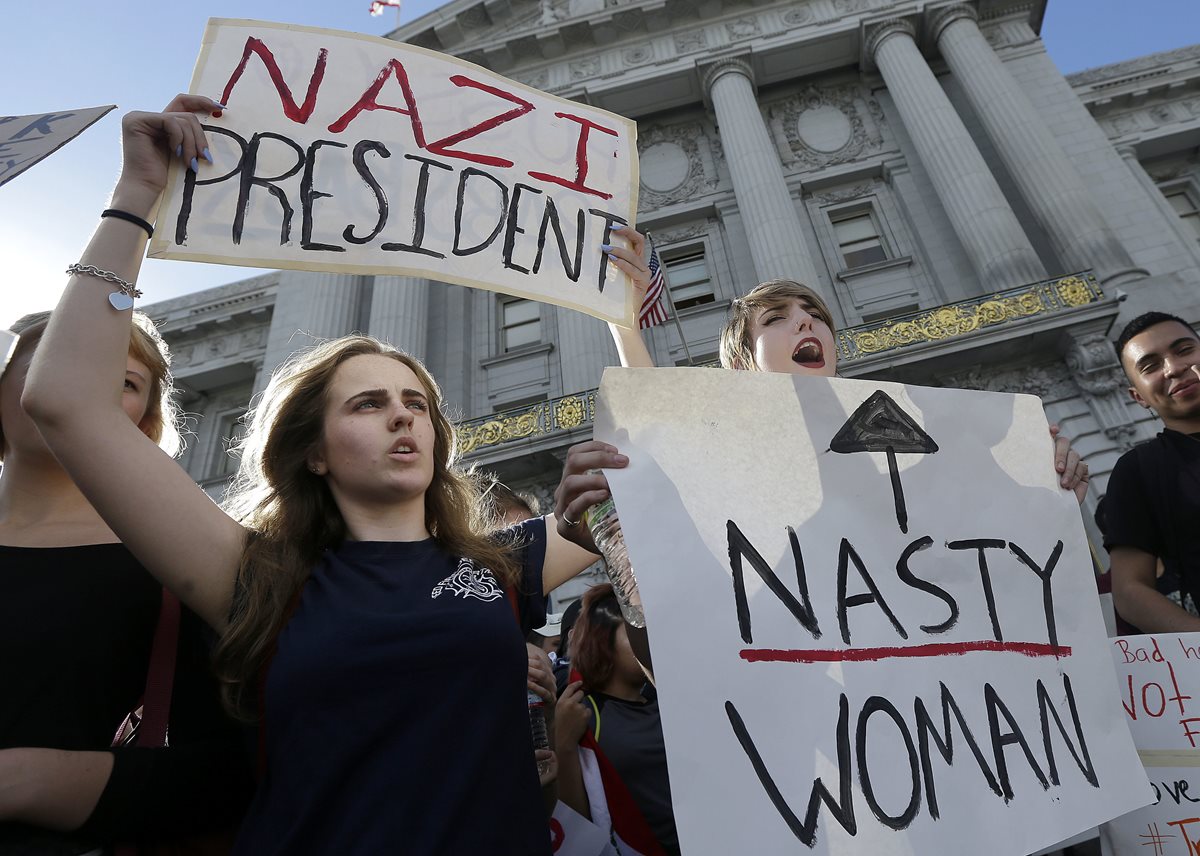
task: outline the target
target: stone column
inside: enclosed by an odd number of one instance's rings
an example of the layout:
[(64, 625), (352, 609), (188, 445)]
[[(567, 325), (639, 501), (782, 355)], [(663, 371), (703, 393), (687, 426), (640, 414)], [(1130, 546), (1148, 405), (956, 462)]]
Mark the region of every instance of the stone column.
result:
[(931, 35), (965, 93), (1021, 193), (1066, 269), (1059, 274), (1094, 269), (1102, 283), (1120, 283), (1148, 275), (1136, 266), (1107, 223), (1078, 173), (1042, 118), (978, 28), (976, 11), (967, 4), (954, 4), (933, 12), (930, 18)]
[(373, 336), (390, 342), (402, 350), (424, 361), (427, 353), (428, 303), (429, 284), (425, 279), (405, 276), (375, 276), (373, 286), (367, 331)]
[(778, 153), (758, 106), (751, 67), (742, 59), (723, 59), (709, 66), (703, 73), (703, 85), (713, 106), (739, 209), (748, 238), (756, 275), (759, 281), (780, 278), (796, 280), (814, 288), (821, 288), (817, 270), (808, 254), (805, 234), (784, 176)]
[[(619, 365), (619, 358), (607, 324), (599, 319), (565, 307), (553, 307), (552, 311), (556, 317), (558, 332), (557, 345), (561, 370), (562, 391), (564, 395), (580, 392), (597, 387), (605, 366)], [(551, 307), (543, 305), (543, 319)]]
[(256, 384), (256, 392), (265, 387), (271, 372), (292, 353), (320, 341), (339, 337), (353, 332), (357, 323), (361, 288), (361, 276), (300, 271), (282, 271), (267, 341), (262, 371)]
[(919, 157), (959, 239), (986, 291), (1006, 289), (1047, 278), (1046, 272), (997, 183), (963, 123), (916, 46), (913, 24), (901, 19), (891, 19), (867, 28), (865, 54), (877, 64)]

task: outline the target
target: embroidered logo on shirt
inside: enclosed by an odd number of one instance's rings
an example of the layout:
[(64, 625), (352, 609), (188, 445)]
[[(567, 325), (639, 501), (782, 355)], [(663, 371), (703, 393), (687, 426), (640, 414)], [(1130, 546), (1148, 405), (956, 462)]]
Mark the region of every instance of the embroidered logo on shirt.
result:
[(491, 571), (486, 568), (478, 569), (470, 558), (461, 558), (456, 571), (435, 586), (431, 592), (431, 599), (435, 599), (445, 592), (465, 598), (474, 598), (484, 601), (491, 601), (504, 596), (503, 590), (499, 587)]

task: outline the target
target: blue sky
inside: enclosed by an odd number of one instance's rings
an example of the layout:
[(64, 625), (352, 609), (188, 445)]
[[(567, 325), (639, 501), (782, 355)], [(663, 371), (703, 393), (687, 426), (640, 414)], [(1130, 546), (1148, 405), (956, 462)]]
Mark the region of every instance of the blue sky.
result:
[[(23, 313), (53, 306), (65, 280), (62, 270), (77, 259), (107, 201), (119, 164), (119, 116), (128, 109), (158, 109), (188, 85), (206, 20), (210, 17), (253, 18), (383, 35), (397, 24), (394, 9), (377, 18), (368, 16), (369, 0), (295, 0), (285, 3), (256, 0), (217, 0), (209, 5), (141, 0), (103, 4), (69, 0), (54, 3), (36, 0), (5, 10), (0, 38), (0, 114), (15, 115), (115, 103), (119, 107), (63, 149), (0, 188), (0, 239), (6, 274), (0, 287), (0, 323), (7, 324)], [(1051, 57), (1066, 73), (1200, 42), (1200, 3), (1195, 0), (1050, 0), (1042, 32)], [(195, 263), (147, 260), (139, 283), (147, 301), (157, 301), (240, 279), (257, 271)], [(438, 7), (439, 0), (406, 0), (401, 19), (405, 23)]]

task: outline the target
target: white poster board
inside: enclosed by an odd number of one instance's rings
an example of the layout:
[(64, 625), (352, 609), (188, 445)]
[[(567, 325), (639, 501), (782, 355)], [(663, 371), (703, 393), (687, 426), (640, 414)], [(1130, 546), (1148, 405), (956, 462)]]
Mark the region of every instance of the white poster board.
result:
[(1111, 640), (1109, 645), (1117, 672), (1120, 705), (1151, 782), (1154, 803), (1106, 824), (1101, 833), (1106, 852), (1122, 856), (1194, 856), (1200, 852), (1200, 632), (1119, 637)]
[(609, 264), (600, 248), (616, 225), (634, 222), (638, 181), (636, 123), (615, 114), (551, 96), (458, 59), (386, 39), (320, 29), (241, 20), (211, 19), (189, 91), (219, 99), (228, 108), (218, 117), (202, 117), (215, 165), (201, 164), (198, 174), (175, 162), (150, 250), (150, 256), (242, 265), (373, 274), (406, 274), (494, 290), (561, 305), (631, 326), (636, 308), (628, 278)]
[(72, 140), (113, 109), (115, 105), (18, 116), (0, 116), (0, 187), (27, 169), (47, 157)]
[(674, 808), (683, 852), (695, 856), (737, 853), (904, 854), (1028, 854), (1149, 801), (1150, 791), (1121, 714), (1086, 541), (1074, 495), (1057, 487), (1046, 420), (1036, 397), (712, 369), (608, 369), (600, 386), (595, 437), (615, 445), (631, 458), (627, 469), (607, 473), (642, 596), (658, 684)]

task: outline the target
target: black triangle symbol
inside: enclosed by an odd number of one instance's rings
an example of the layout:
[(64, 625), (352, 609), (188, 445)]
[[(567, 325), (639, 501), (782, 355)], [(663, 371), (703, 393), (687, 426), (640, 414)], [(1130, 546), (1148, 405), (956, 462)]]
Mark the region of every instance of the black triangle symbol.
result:
[(892, 451), (896, 453), (911, 453), (926, 454), (938, 452), (938, 445), (894, 400), (881, 390), (877, 390), (859, 406), (839, 430), (829, 445), (831, 451), (842, 453)]

